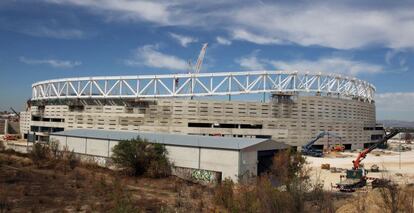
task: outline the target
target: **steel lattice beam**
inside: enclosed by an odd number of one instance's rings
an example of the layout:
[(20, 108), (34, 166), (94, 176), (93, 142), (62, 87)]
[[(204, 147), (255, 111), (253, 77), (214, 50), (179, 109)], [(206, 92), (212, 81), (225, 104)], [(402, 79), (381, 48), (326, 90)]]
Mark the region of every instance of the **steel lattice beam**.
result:
[(230, 72), (187, 74), (155, 75), (130, 76), (92, 77), (72, 78), (58, 79), (39, 82), (32, 85), (32, 100), (63, 99), (108, 98), (143, 98), (176, 97), (208, 96), (219, 95), (231, 95), (280, 92), (314, 92), (336, 94), (342, 97), (351, 97), (360, 98), (371, 102), (374, 98), (375, 88), (371, 83), (354, 78), (331, 74), (313, 73), (302, 73), (295, 71), (252, 71), (250, 72)]

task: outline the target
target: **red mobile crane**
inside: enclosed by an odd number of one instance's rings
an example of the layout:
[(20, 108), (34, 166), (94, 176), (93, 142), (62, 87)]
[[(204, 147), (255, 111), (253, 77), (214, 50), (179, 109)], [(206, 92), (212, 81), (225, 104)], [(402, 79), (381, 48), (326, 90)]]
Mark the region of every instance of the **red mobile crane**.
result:
[(366, 184), (368, 177), (366, 176), (367, 172), (364, 168), (360, 166), (361, 161), (366, 158), (367, 154), (368, 154), (373, 150), (384, 143), (386, 143), (389, 139), (393, 137), (399, 133), (406, 130), (407, 129), (399, 128), (394, 128), (396, 129), (392, 129), (390, 133), (386, 135), (385, 136), (384, 138), (370, 146), (370, 147), (365, 149), (358, 154), (357, 158), (353, 161), (353, 168), (346, 171), (346, 175), (344, 180), (342, 180), (343, 176), (341, 174), (341, 179), (339, 183), (336, 184), (338, 189), (345, 192), (350, 192), (355, 191), (356, 188), (360, 188), (364, 186), (366, 186)]

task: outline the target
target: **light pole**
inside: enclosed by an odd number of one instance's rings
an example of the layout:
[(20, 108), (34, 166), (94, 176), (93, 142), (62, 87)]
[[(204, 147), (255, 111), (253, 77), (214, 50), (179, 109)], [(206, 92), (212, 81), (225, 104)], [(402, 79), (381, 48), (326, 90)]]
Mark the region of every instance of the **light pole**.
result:
[(401, 138), (399, 141), (399, 168), (401, 171)]

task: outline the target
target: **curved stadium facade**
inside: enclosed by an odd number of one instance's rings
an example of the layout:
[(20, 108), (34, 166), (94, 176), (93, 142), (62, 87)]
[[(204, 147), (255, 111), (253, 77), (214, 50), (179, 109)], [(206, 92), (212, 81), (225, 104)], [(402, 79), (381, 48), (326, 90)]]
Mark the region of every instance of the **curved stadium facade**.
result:
[[(321, 131), (328, 131), (338, 134), (340, 138), (324, 138), (315, 144), (321, 148), (340, 143), (348, 149), (362, 148), (382, 138), (384, 133), (384, 129), (376, 124), (375, 104), (374, 100), (375, 86), (358, 79), (329, 74), (316, 74), (284, 71), (257, 71), (255, 72), (239, 72), (163, 75), (94, 77), (59, 79), (39, 82), (32, 85), (32, 97), (28, 104), (27, 111), (21, 114), (21, 131), (25, 137), (29, 134), (36, 134), (36, 140), (46, 141), (50, 132), (74, 129), (95, 129), (129, 131), (156, 132), (195, 135), (252, 138), (271, 138), (298, 148), (316, 136)], [(260, 102), (246, 101), (231, 101), (234, 96), (255, 96), (256, 100), (263, 94), (269, 100)], [(218, 96), (214, 100), (206, 96)]]

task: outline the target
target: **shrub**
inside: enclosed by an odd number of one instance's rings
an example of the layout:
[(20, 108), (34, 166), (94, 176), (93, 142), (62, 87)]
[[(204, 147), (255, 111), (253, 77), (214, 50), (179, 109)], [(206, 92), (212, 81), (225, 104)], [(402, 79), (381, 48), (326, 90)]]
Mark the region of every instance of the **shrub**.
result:
[(256, 187), (252, 187), (248, 185), (239, 185), (238, 192), (235, 197), (236, 199), (234, 204), (233, 211), (238, 212), (249, 212), (253, 213), (258, 212), (266, 212), (264, 211), (260, 211), (260, 200), (257, 199), (257, 194)]
[(127, 190), (126, 188), (122, 186), (121, 180), (117, 177), (116, 177), (111, 185), (112, 186), (111, 193), (112, 200), (114, 203), (114, 207), (109, 211), (112, 212), (120, 213), (137, 212), (142, 212), (138, 210), (140, 209), (135, 208), (134, 202), (133, 202), (131, 194)]
[(5, 150), (5, 146), (3, 141), (0, 141), (0, 152), (4, 151)]
[(234, 184), (232, 180), (228, 178), (227, 177), (224, 181), (216, 186), (214, 194), (214, 200), (217, 205), (219, 205), (223, 206), (229, 210), (234, 208), (234, 194), (233, 187), (234, 189)]
[(397, 185), (394, 181), (390, 180), (390, 182), (381, 187), (378, 188), (379, 195), (379, 199), (376, 203), (379, 208), (383, 209), (387, 212), (395, 213), (400, 212), (414, 212), (414, 190), (409, 186), (401, 186)]
[(76, 155), (73, 150), (71, 151), (69, 151), (67, 146), (64, 146), (62, 151), (60, 153), (60, 158), (63, 165), (62, 165), (64, 172), (65, 176), (69, 167), (72, 170), (76, 168), (80, 163), (80, 161), (78, 157)]
[(120, 141), (113, 149), (112, 161), (119, 167), (127, 171), (135, 176), (146, 175), (150, 177), (163, 177), (167, 176), (171, 174), (171, 164), (167, 158), (167, 151), (164, 145), (158, 144), (151, 144), (145, 139), (138, 138), (130, 140)]
[(257, 198), (260, 202), (259, 201), (260, 209), (264, 212), (293, 212), (293, 202), (292, 198), (288, 192), (279, 190), (279, 189), (273, 186), (269, 177), (265, 175), (259, 178), (257, 182), (256, 188)]
[(270, 177), (272, 180), (276, 180), (279, 185), (286, 187), (286, 191), (293, 201), (293, 211), (300, 212), (304, 212), (305, 196), (308, 191), (309, 191), (311, 186), (309, 177), (310, 169), (306, 167), (306, 160), (300, 153), (291, 151), (292, 150), (285, 150), (287, 151), (282, 151), (276, 154), (273, 159), (273, 162), (270, 173)]
[(52, 139), (49, 143), (49, 146), (48, 144), (50, 151), (51, 155), (54, 159), (58, 159), (60, 158), (59, 145), (59, 141), (55, 140)]
[(34, 163), (38, 166), (41, 164), (39, 163), (45, 160), (50, 159), (50, 151), (49, 147), (45, 144), (38, 143), (34, 143), (33, 147), (32, 145), (32, 150), (30, 154), (30, 156)]

